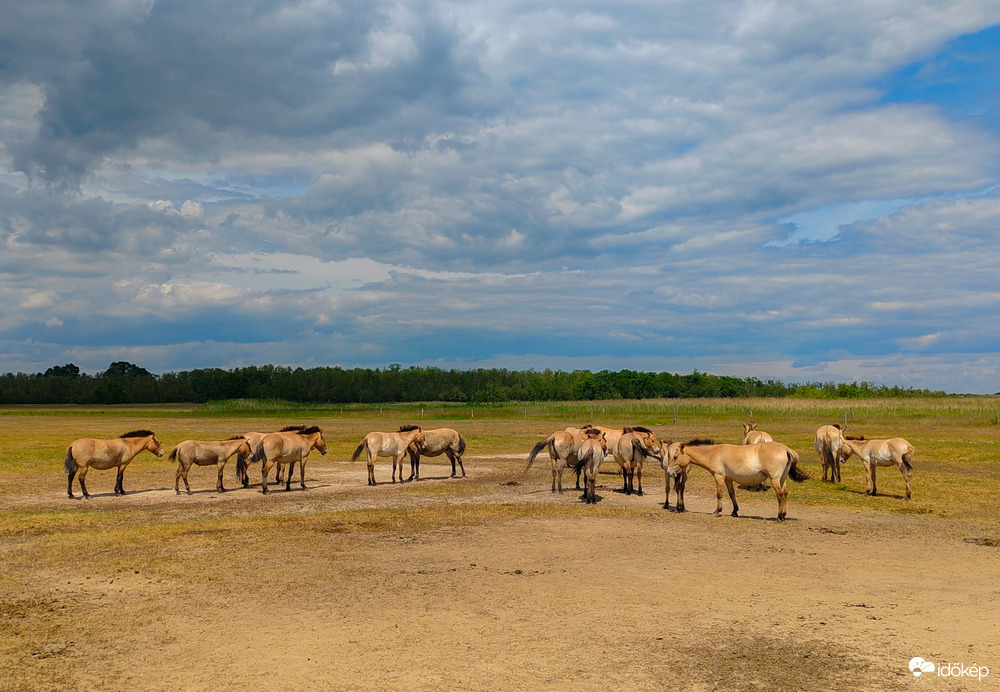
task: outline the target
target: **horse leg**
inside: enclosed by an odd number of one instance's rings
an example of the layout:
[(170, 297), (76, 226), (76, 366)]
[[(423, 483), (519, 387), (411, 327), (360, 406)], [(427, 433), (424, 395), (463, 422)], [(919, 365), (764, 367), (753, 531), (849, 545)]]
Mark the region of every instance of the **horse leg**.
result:
[(642, 497), (643, 493), (641, 480), (642, 474), (642, 468), (640, 464), (636, 471), (636, 478), (638, 487), (637, 494)]
[(304, 477), (305, 473), (304, 471), (305, 459), (301, 459), (299, 462), (300, 474), (300, 486), (302, 490), (305, 490), (306, 488)]
[(225, 466), (225, 462), (221, 463), (223, 464), (218, 465), (218, 470), (217, 491), (221, 493), (226, 492), (223, 481), (223, 474)]
[(74, 478), (76, 474), (76, 470), (68, 474), (68, 495), (69, 499), (74, 499), (74, 495), (72, 490), (72, 486)]
[(292, 475), (295, 465), (295, 461), (293, 461), (288, 464), (286, 479), (286, 486), (285, 490), (290, 492), (290, 487)]
[(374, 468), (376, 459), (376, 455), (369, 450), (368, 455), (368, 462), (367, 466), (368, 470), (368, 486), (375, 486), (376, 484), (374, 473)]
[(786, 479), (772, 477), (771, 481), (776, 493), (778, 505), (778, 521), (784, 521), (786, 514), (787, 500), (788, 492)]
[(78, 472), (77, 477), (84, 498), (89, 499), (91, 497), (86, 488), (85, 483), (85, 479), (86, 475), (89, 470), (89, 467), (82, 467)]
[(717, 497), (717, 509), (712, 515), (716, 517), (722, 516), (721, 515), (723, 500), (723, 490), (725, 486), (725, 481), (724, 476), (718, 475), (713, 475), (716, 483)]
[(674, 477), (674, 486), (676, 497), (676, 510), (679, 514), (685, 511), (684, 496), (684, 492), (686, 481), (686, 471), (682, 471), (681, 473)]
[(733, 506), (733, 510), (731, 514), (732, 517), (738, 517), (738, 505), (735, 492), (734, 482), (727, 478), (725, 482), (728, 492), (730, 498)]
[(464, 479), (466, 476), (466, 472), (465, 472), (463, 460), (461, 454), (455, 454), (455, 461), (453, 461), (453, 476), (454, 474), (454, 464), (456, 460), (458, 465), (461, 471), (461, 475)]
[(668, 510), (670, 509), (669, 500), (670, 491), (671, 485), (671, 477), (668, 471), (665, 471), (665, 500), (663, 508)]
[(870, 466), (872, 496), (877, 496), (877, 483), (876, 479), (877, 465), (873, 463)]
[(126, 494), (123, 487), (123, 481), (124, 467), (119, 466), (117, 470), (115, 489), (116, 495), (124, 495)]
[(911, 500), (911, 484), (910, 480), (911, 476), (911, 466), (904, 457), (899, 466), (901, 472), (905, 483), (905, 500)]
[(268, 492), (268, 485), (267, 478), (271, 468), (273, 464), (266, 459), (261, 461), (262, 479), (262, 493), (265, 494)]

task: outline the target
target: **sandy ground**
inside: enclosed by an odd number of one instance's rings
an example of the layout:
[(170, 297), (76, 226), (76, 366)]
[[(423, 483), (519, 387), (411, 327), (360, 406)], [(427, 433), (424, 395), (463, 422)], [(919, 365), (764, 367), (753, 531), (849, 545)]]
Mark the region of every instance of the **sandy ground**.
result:
[[(309, 462), (306, 490), (261, 495), (258, 487), (217, 494), (212, 469), (192, 470), (193, 496), (177, 496), (161, 475), (154, 484), (131, 470), (125, 488), (154, 487), (117, 498), (111, 494), (112, 472), (90, 475), (91, 501), (76, 500), (81, 512), (157, 513), (165, 524), (222, 516), (246, 518), (246, 529), (194, 529), (163, 541), (155, 571), (125, 547), (100, 547), (99, 567), (67, 561), (36, 567), (17, 557), (29, 548), (22, 539), (0, 538), (5, 589), (0, 595), (0, 689), (205, 690), (537, 689), (634, 690), (984, 690), (1000, 688), (1000, 547), (978, 527), (931, 516), (844, 511), (796, 505), (792, 487), (788, 522), (776, 523), (774, 494), (741, 493), (742, 518), (710, 517), (716, 501), (707, 474), (692, 474), (685, 515), (663, 510), (662, 473), (647, 475), (644, 497), (620, 495), (615, 475), (601, 474), (601, 504), (588, 508), (574, 491), (552, 495), (545, 468), (512, 485), (523, 458), (469, 459), (470, 478), (454, 481), (443, 466), (425, 463), (419, 484), (366, 486), (364, 464)], [(986, 679), (912, 675), (907, 664), (917, 655), (931, 662), (988, 666)], [(363, 518), (380, 510), (435, 507), (443, 521), (424, 521), (416, 531)], [(42, 511), (72, 502), (49, 488), (44, 494), (5, 495), (2, 507)], [(494, 508), (499, 518), (465, 525), (444, 521), (460, 504)], [(504, 514), (503, 508), (562, 504), (566, 511)], [(353, 521), (332, 520), (330, 511), (362, 508)], [(436, 492), (456, 483), (468, 485), (464, 493)], [(377, 478), (388, 482), (390, 467), (380, 464)]]

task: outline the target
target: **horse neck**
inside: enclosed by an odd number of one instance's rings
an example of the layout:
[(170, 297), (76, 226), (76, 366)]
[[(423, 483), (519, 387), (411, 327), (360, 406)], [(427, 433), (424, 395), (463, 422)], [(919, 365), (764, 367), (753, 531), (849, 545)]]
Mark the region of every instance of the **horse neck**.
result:
[[(129, 452), (130, 456), (133, 457), (145, 450), (152, 440), (152, 437), (129, 437), (125, 438), (121, 438)], [(154, 450), (150, 450), (152, 454)]]

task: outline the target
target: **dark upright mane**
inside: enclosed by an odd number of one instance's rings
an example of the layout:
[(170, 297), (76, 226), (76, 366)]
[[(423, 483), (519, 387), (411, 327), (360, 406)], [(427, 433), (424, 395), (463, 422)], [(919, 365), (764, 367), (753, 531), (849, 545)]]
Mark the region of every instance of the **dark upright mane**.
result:
[(863, 441), (866, 439), (864, 435), (854, 436), (847, 435), (844, 439), (855, 441)]
[(303, 425), (302, 429), (298, 430), (298, 434), (303, 435), (309, 435), (321, 432), (320, 426), (313, 426), (306, 428)]
[(150, 437), (155, 436), (153, 432), (149, 430), (135, 430), (126, 433), (120, 436), (120, 438)]
[(643, 426), (633, 426), (629, 427), (623, 428), (623, 433), (638, 432), (648, 434), (652, 434), (651, 430)]
[(398, 432), (407, 432), (420, 429), (420, 425), (406, 425), (399, 427)]
[(838, 423), (836, 423), (832, 425), (836, 428), (839, 430), (843, 430), (842, 426)]
[(303, 430), (307, 427), (304, 425), (291, 425), (283, 428), (278, 432), (287, 432), (291, 431), (298, 432)]
[(701, 446), (714, 445), (715, 443), (713, 440), (705, 438), (697, 438), (689, 441), (684, 445), (689, 446)]

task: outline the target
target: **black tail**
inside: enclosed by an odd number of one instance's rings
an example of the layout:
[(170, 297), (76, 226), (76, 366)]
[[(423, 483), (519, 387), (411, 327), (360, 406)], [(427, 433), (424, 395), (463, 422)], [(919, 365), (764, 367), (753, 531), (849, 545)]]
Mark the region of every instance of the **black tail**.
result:
[(466, 448), (466, 444), (463, 436), (459, 434), (459, 440), (457, 453), (460, 455), (464, 454)]
[(524, 472), (525, 474), (531, 467), (537, 455), (548, 446), (550, 440), (546, 439), (537, 443), (533, 448), (529, 456), (527, 465)]
[(174, 461), (176, 460), (177, 454), (177, 450), (175, 447), (171, 452), (168, 457), (169, 460)]
[(798, 469), (797, 464), (799, 460), (797, 455), (794, 451), (790, 450), (787, 453), (788, 459), (791, 463), (791, 466), (789, 470), (789, 477), (796, 482), (802, 482), (808, 479), (810, 476), (806, 473)]
[(65, 474), (72, 476), (78, 471), (78, 465), (72, 453), (72, 447), (68, 447), (66, 451), (64, 462)]
[(351, 461), (356, 461), (359, 457), (364, 448), (365, 444), (363, 441), (355, 450), (352, 456)]
[(902, 456), (902, 462), (907, 470), (912, 470), (912, 452), (908, 452)]
[(242, 453), (237, 453), (236, 471), (237, 477), (241, 481), (247, 473), (247, 465), (246, 458)]
[(262, 441), (254, 450), (251, 459), (252, 462), (260, 462), (264, 460), (265, 457), (263, 443)]

